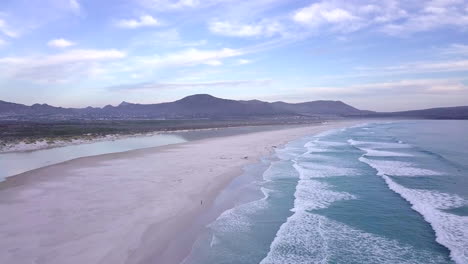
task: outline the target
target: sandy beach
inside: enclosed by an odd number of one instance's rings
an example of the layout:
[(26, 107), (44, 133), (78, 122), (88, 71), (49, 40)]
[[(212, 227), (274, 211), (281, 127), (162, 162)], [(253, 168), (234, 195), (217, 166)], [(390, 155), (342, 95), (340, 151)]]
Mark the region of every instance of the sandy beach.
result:
[(182, 236), (192, 218), (205, 209), (227, 183), (241, 173), (243, 166), (258, 161), (260, 157), (267, 155), (275, 148), (299, 137), (353, 124), (357, 121), (349, 121), (253, 133), (194, 141), (175, 145), (81, 158), (31, 171), (9, 178), (0, 184), (0, 263), (72, 264), (77, 263), (179, 263), (188, 252), (183, 248), (176, 254), (161, 259), (169, 243), (177, 236)]

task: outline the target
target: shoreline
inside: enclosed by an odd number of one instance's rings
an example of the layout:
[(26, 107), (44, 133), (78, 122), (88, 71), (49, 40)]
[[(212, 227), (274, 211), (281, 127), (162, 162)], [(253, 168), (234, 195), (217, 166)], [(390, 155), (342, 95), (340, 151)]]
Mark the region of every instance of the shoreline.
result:
[[(0, 236), (4, 237), (10, 233), (15, 233), (14, 239), (0, 243), (0, 262), (23, 261), (36, 261), (40, 263), (83, 263), (146, 263), (160, 260), (171, 241), (189, 228), (192, 219), (206, 210), (225, 186), (242, 172), (242, 168), (271, 153), (276, 147), (303, 136), (362, 123), (362, 120), (338, 122), (259, 132), (216, 138), (212, 138), (167, 146), (81, 158), (24, 173), (8, 179), (0, 184), (0, 210), (2, 214), (0, 221)], [(179, 263), (190, 251), (191, 247), (178, 249), (160, 263)]]
[(221, 129), (223, 128), (205, 128), (203, 129), (189, 129), (169, 131), (157, 131), (145, 133), (123, 134), (109, 134), (104, 136), (82, 135), (70, 140), (57, 140), (53, 142), (47, 142), (46, 138), (37, 139), (34, 142), (28, 143), (23, 140), (10, 144), (0, 147), (0, 154), (13, 153), (17, 153), (35, 151), (56, 148), (71, 146), (76, 145), (91, 144), (99, 142), (113, 141), (130, 138), (146, 137), (150, 137), (158, 135), (170, 135), (176, 133), (180, 133), (198, 131), (208, 131)]
[(299, 124), (269, 124), (228, 126), (220, 127), (198, 128), (167, 130), (157, 130), (148, 132), (120, 133), (116, 133), (103, 135), (93, 134), (84, 134), (75, 136), (72, 138), (52, 138), (44, 137), (31, 140), (27, 138), (10, 142), (4, 142), (0, 140), (0, 154), (15, 153), (27, 152), (50, 149), (76, 145), (91, 144), (100, 142), (113, 141), (131, 138), (151, 137), (158, 135), (166, 135), (181, 134), (202, 131), (213, 131), (237, 128), (260, 128), (277, 127), (281, 129), (280, 127), (288, 128), (289, 127), (297, 127), (314, 125), (327, 123), (327, 120), (315, 123)]

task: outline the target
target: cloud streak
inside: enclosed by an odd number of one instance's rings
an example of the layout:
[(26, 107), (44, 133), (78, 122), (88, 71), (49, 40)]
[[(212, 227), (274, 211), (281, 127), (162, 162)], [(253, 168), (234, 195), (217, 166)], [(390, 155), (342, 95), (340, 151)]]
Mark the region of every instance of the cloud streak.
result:
[(411, 62), (398, 65), (391, 66), (377, 67), (376, 68), (370, 67), (360, 67), (360, 72), (365, 75), (366, 74), (379, 74), (379, 73), (383, 75), (399, 73), (400, 74), (417, 74), (424, 73), (463, 72), (468, 71), (468, 60), (464, 59), (452, 59), (454, 60), (434, 61), (427, 61)]
[(135, 19), (123, 19), (116, 22), (116, 26), (121, 28), (130, 29), (134, 29), (144, 27), (154, 27), (159, 26), (162, 24), (157, 19), (150, 15), (143, 15)]
[(222, 87), (233, 87), (250, 85), (257, 86), (264, 86), (270, 84), (273, 80), (266, 79), (264, 80), (244, 80), (224, 81), (202, 82), (180, 83), (162, 83), (146, 82), (130, 84), (119, 85), (111, 86), (107, 87), (108, 90), (115, 90), (119, 91), (130, 90), (154, 90), (167, 89), (190, 88), (199, 88)]
[(345, 33), (353, 32), (359, 30), (372, 27), (383, 33), (394, 36), (402, 36), (419, 32), (429, 31), (446, 27), (456, 28), (462, 30), (468, 25), (468, 14), (466, 10), (466, 2), (462, 0), (438, 0), (414, 2), (410, 4), (405, 1), (390, 0), (374, 1), (359, 1), (359, 3), (347, 1), (339, 0), (337, 1), (320, 1), (299, 9), (293, 14), (292, 19), (296, 22), (307, 26), (315, 30), (322, 28), (328, 28), (334, 31)]
[(468, 14), (466, 11), (466, 5), (465, 1), (455, 0), (434, 0), (430, 1), (423, 1), (419, 9), (414, 9), (407, 18), (407, 19), (400, 23), (392, 23), (385, 25), (382, 29), (383, 32), (392, 35), (405, 35), (418, 32), (430, 31), (436, 29), (447, 27), (462, 28), (468, 26)]
[(468, 56), (468, 45), (460, 44), (451, 44), (450, 46), (444, 49), (443, 49), (442, 53), (443, 55)]
[(78, 0), (69, 0), (69, 6), (72, 12), (76, 14), (77, 15), (79, 15), (81, 13), (82, 9), (80, 4)]
[(283, 29), (282, 25), (279, 22), (264, 20), (258, 23), (243, 24), (241, 23), (235, 23), (227, 21), (220, 21), (216, 20), (209, 23), (209, 29), (212, 33), (225, 36), (236, 37), (248, 37), (265, 36), (270, 37), (277, 34), (282, 33)]
[(11, 29), (9, 25), (8, 25), (6, 21), (0, 18), (0, 33), (1, 33), (6, 36), (11, 38), (15, 38), (18, 37), (18, 33)]
[[(143, 6), (157, 10), (174, 10), (188, 8), (192, 8), (197, 7), (201, 5), (203, 0), (140, 0), (140, 2)], [(204, 0), (204, 2), (209, 2), (209, 0)]]
[(204, 50), (192, 48), (177, 52), (164, 55), (159, 55), (143, 57), (137, 59), (138, 63), (146, 66), (159, 67), (167, 67), (204, 65), (217, 66), (222, 65), (224, 59), (240, 56), (246, 53), (244, 50), (237, 49), (225, 48), (214, 50)]
[(50, 55), (15, 57), (6, 57), (0, 58), (0, 68), (4, 76), (12, 79), (27, 80), (40, 83), (59, 83), (66, 82), (70, 80), (85, 76), (89, 76), (98, 72), (100, 62), (116, 60), (124, 58), (126, 54), (117, 50), (93, 50), (78, 49)]
[(48, 46), (56, 48), (65, 48), (70, 47), (76, 45), (76, 43), (70, 41), (62, 38), (58, 38), (60, 39), (55, 39), (51, 40), (48, 42)]
[[(363, 100), (368, 100), (368, 98), (380, 97), (383, 98), (388, 96), (400, 98), (412, 96), (418, 96), (422, 98), (426, 96), (443, 98), (446, 97), (455, 97), (468, 99), (468, 85), (459, 79), (408, 79), (407, 80), (367, 83), (350, 85), (336, 86), (309, 86), (292, 90), (286, 94), (279, 94), (271, 97), (268, 99), (277, 100), (283, 98), (289, 98), (292, 100), (301, 101), (308, 100), (304, 98), (313, 98), (332, 99), (347, 98)], [(390, 102), (398, 104), (401, 102)]]

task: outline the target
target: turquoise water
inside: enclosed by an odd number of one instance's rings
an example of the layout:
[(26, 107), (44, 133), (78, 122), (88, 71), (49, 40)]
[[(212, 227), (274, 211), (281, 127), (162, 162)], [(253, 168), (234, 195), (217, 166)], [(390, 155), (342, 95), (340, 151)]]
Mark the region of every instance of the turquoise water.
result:
[(184, 264), (201, 263), (370, 263), (468, 263), (468, 121), (399, 121), (390, 123), (372, 123), (303, 138), (290, 143), (277, 151), (268, 163), (267, 169), (250, 176), (256, 188), (237, 192), (240, 198), (252, 193), (262, 194), (260, 198), (244, 201), (224, 212), (207, 226), (193, 247), (191, 254), (185, 260)]

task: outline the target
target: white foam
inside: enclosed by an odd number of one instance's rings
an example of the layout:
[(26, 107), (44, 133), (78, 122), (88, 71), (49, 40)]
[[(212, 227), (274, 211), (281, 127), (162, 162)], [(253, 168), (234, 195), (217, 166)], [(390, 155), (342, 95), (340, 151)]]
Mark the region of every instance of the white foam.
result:
[(400, 140), (398, 143), (376, 142), (356, 141), (349, 138), (348, 143), (353, 146), (356, 147), (365, 152), (364, 156), (388, 157), (410, 157), (415, 155), (406, 153), (391, 151), (381, 150), (384, 149), (393, 149), (410, 148), (410, 145), (403, 144)]
[(294, 212), (309, 210), (313, 210), (317, 209), (326, 208), (334, 202), (342, 200), (346, 200), (355, 199), (355, 196), (345, 192), (338, 192), (330, 190), (328, 184), (314, 180), (300, 180), (296, 188), (294, 206), (294, 208), (290, 210)]
[(315, 142), (317, 141), (313, 141), (306, 143), (304, 146), (306, 149), (308, 153), (312, 153), (317, 152), (319, 153), (324, 152), (329, 152), (330, 150), (325, 146), (320, 146), (320, 145)]
[(215, 221), (208, 225), (208, 227), (217, 232), (223, 233), (228, 232), (248, 232), (253, 225), (250, 220), (250, 216), (254, 213), (260, 210), (267, 208), (268, 204), (267, 200), (273, 190), (268, 189), (262, 187), (261, 190), (264, 195), (262, 199), (257, 200), (237, 206), (223, 212)]
[(399, 148), (397, 149), (404, 148), (411, 148), (412, 146), (408, 144), (401, 143), (383, 142), (365, 141), (361, 141), (350, 139), (349, 138), (348, 143), (354, 146), (366, 146), (375, 149), (386, 149)]
[(313, 147), (318, 145), (326, 147), (333, 147), (340, 146), (344, 146), (347, 144), (343, 142), (329, 141), (323, 140), (316, 138), (318, 139), (311, 140), (304, 144), (304, 147)]
[(314, 138), (318, 138), (330, 135), (335, 134), (343, 130), (341, 129), (329, 129), (331, 130), (327, 130), (323, 132), (321, 132), (315, 135)]
[(318, 139), (314, 139), (314, 140), (308, 142), (303, 146), (307, 149), (307, 153), (317, 153), (332, 152), (337, 150), (333, 148), (335, 147), (346, 146), (347, 144), (342, 142), (328, 141), (323, 141)]
[(399, 263), (403, 264), (410, 263), (414, 264), (421, 263), (445, 263), (444, 258), (431, 252), (419, 250), (392, 240), (351, 228), (351, 227), (317, 214), (313, 214), (300, 210), (286, 220), (277, 233), (275, 238), (270, 247), (270, 251), (260, 264), (278, 264), (291, 263), (298, 264), (321, 263), (377, 263), (392, 264)]
[(275, 152), (277, 157), (282, 160), (291, 160), (307, 151), (306, 150), (304, 147), (292, 147), (288, 146), (290, 147), (276, 149), (276, 151)]
[[(260, 262), (261, 264), (306, 263), (386, 263), (390, 264), (399, 263), (445, 263), (446, 259), (442, 256), (428, 251), (422, 251), (386, 238), (360, 231), (326, 217), (312, 213), (310, 211), (329, 207), (334, 202), (353, 199), (357, 198), (349, 193), (331, 190), (331, 185), (314, 179), (325, 177), (354, 175), (358, 172), (354, 169), (338, 167), (317, 163), (312, 163), (304, 161), (299, 158), (295, 160), (294, 167), (299, 173), (300, 179), (296, 187), (293, 215), (288, 218), (286, 222), (281, 225), (266, 257)], [(308, 151), (304, 156), (312, 156), (325, 157), (317, 153), (332, 151), (332, 147), (341, 145), (318, 140), (314, 140), (304, 144)], [(379, 146), (394, 148), (410, 147), (399, 144), (388, 143)], [(413, 168), (410, 163), (402, 163), (402, 168)], [(413, 170), (412, 172), (425, 172), (421, 168), (419, 171)], [(362, 142), (369, 145), (377, 142)], [(351, 141), (350, 143), (361, 143)]]
[(320, 153), (310, 153), (308, 152), (295, 159), (298, 162), (314, 162), (320, 164), (334, 162), (338, 162), (341, 160), (335, 156), (319, 154)]
[(299, 175), (296, 170), (293, 170), (291, 161), (283, 160), (279, 160), (281, 161), (276, 161), (272, 162), (268, 169), (263, 173), (263, 179), (267, 181), (277, 180), (282, 179), (298, 179)]
[(379, 160), (369, 159), (364, 157), (360, 157), (359, 160), (367, 164), (378, 171), (377, 175), (384, 176), (384, 175), (399, 176), (425, 176), (438, 175), (442, 175), (442, 173), (432, 170), (414, 167), (414, 164), (409, 162), (395, 161), (383, 160)]
[(330, 141), (318, 140), (319, 139), (315, 140), (315, 144), (323, 146), (335, 147), (346, 146), (347, 144), (343, 142)]
[(358, 148), (365, 152), (364, 156), (386, 157), (408, 157), (415, 156), (407, 153), (396, 152), (380, 150), (368, 148), (361, 147), (363, 148)]
[(423, 216), (426, 221), (430, 223), (436, 234), (436, 241), (449, 249), (451, 258), (457, 263), (468, 263), (468, 217), (455, 215), (442, 211), (444, 209), (457, 208), (468, 204), (466, 200), (456, 195), (425, 190), (408, 189), (396, 183), (387, 176), (383, 176), (389, 188), (402, 196), (407, 201), (412, 204), (412, 208)]
[(377, 124), (375, 123), (361, 123), (363, 124), (352, 125), (354, 126), (347, 127), (347, 129), (358, 128), (366, 127), (373, 124)]
[(212, 237), (210, 244), (210, 246), (211, 248), (219, 244), (220, 244), (220, 240), (217, 236), (213, 234)]
[(317, 163), (301, 162), (297, 161), (293, 166), (299, 173), (299, 177), (302, 179), (306, 179), (319, 178), (339, 176), (349, 176), (358, 174), (357, 170), (351, 168), (331, 166)]

